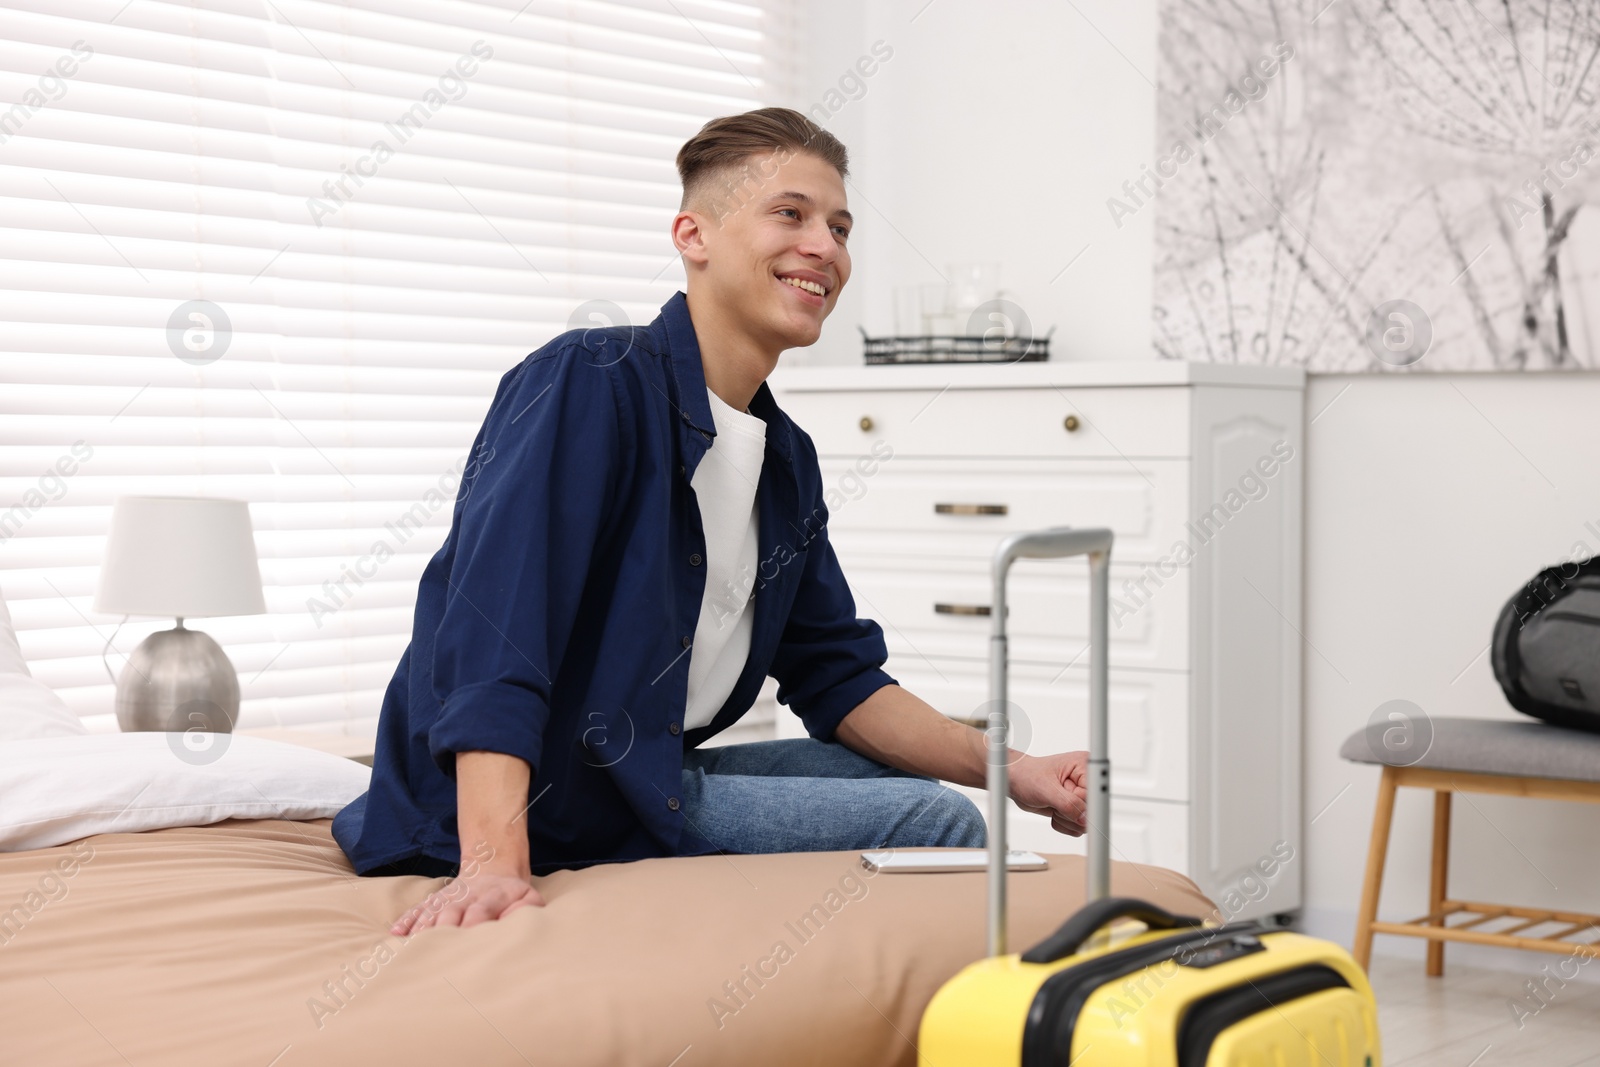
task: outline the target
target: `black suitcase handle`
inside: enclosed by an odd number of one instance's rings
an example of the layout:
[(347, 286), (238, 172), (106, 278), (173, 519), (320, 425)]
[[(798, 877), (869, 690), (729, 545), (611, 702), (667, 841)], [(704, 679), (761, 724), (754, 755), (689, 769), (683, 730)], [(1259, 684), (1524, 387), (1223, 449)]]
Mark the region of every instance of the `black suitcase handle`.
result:
[(1075, 913), (1054, 933), (1023, 954), (1020, 960), (1032, 963), (1051, 963), (1075, 952), (1096, 932), (1119, 918), (1135, 918), (1153, 929), (1163, 930), (1203, 926), (1202, 920), (1192, 916), (1177, 916), (1154, 904), (1135, 898), (1109, 897), (1092, 902)]

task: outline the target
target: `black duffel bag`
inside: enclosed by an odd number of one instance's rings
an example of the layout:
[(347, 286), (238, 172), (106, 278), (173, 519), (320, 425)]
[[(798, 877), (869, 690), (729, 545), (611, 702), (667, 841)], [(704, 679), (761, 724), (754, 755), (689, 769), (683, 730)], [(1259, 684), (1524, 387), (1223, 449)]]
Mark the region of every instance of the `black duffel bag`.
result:
[(1511, 705), (1520, 712), (1560, 726), (1600, 733), (1600, 555), (1580, 562), (1570, 562), (1543, 570), (1508, 601), (1497, 620), (1490, 649), (1494, 674)]

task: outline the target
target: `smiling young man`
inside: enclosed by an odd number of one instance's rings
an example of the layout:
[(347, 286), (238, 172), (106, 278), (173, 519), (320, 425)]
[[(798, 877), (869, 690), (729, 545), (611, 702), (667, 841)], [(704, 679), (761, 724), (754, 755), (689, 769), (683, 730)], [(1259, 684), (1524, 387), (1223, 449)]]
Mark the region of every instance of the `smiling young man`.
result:
[[(452, 881), (394, 922), (398, 935), (437, 925), (474, 925), (544, 901), (530, 879), (557, 869), (659, 856), (925, 846), (983, 846), (985, 826), (975, 804), (940, 780), (981, 787), (985, 780), (984, 737), (903, 689), (882, 668), (888, 656), (881, 627), (860, 618), (828, 537), (822, 480), (812, 440), (778, 408), (766, 381), (784, 351), (813, 345), (851, 274), (846, 148), (797, 111), (772, 107), (709, 122), (678, 153), (684, 200), (670, 227), (689, 279), (649, 326), (568, 331), (503, 376), (472, 451), (446, 540), (421, 577), (413, 634), (384, 698), (370, 791), (336, 816), (333, 831), (358, 873), (447, 875)], [(1070, 836), (1083, 833), (1084, 752), (1035, 757), (1013, 752), (1012, 798)], [(803, 720), (808, 738), (704, 747), (750, 708), (767, 675), (778, 680), (777, 698)]]

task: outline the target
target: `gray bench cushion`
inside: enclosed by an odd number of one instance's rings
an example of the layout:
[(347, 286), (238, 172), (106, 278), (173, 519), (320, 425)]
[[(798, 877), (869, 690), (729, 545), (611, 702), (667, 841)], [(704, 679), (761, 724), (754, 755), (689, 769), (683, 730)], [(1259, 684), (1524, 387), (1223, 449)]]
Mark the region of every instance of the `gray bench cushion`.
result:
[(1385, 752), (1380, 729), (1369, 727), (1351, 735), (1339, 750), (1342, 758), (1357, 762), (1511, 776), (1600, 782), (1600, 735), (1563, 728), (1532, 720), (1486, 720), (1455, 718), (1431, 718), (1432, 739), (1424, 755)]

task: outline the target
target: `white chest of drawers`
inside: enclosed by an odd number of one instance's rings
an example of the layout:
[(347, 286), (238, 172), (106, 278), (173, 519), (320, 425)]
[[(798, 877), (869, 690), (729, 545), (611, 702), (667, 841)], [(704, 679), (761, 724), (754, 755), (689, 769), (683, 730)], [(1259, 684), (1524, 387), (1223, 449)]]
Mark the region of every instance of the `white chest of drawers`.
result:
[[(862, 615), (880, 622), (891, 654), (885, 669), (909, 690), (950, 716), (972, 719), (987, 699), (990, 559), (1006, 534), (1062, 524), (1113, 528), (1110, 678), (1113, 858), (1168, 866), (1191, 876), (1232, 918), (1293, 911), (1301, 906), (1300, 770), (1302, 373), (1298, 369), (1153, 362), (779, 368), (769, 380), (779, 403), (816, 443), (830, 507), (828, 531)], [(1012, 746), (1041, 754), (1087, 747), (1087, 569), (1082, 560), (1022, 560), (1010, 572)], [(1083, 844), (1010, 804), (1009, 833), (1015, 847), (1081, 853)], [(776, 736), (805, 736), (797, 717), (778, 709)], [(964, 789), (986, 810), (982, 790)]]

